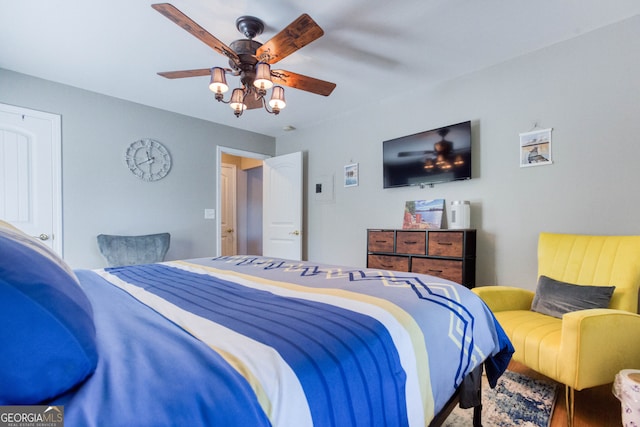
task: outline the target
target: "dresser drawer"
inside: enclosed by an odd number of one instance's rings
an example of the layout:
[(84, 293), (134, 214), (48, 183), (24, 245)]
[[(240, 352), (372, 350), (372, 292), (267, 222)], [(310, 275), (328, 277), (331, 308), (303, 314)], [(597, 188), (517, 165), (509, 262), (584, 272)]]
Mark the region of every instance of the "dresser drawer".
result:
[(368, 233), (368, 252), (394, 252), (394, 231), (370, 230)]
[(382, 255), (378, 255), (372, 254), (368, 256), (368, 262), (367, 264), (368, 268), (373, 268), (389, 270), (404, 271), (409, 271), (409, 257), (396, 256)]
[(455, 257), (463, 257), (464, 253), (463, 249), (463, 240), (464, 232), (429, 232), (428, 243), (428, 255), (432, 256)]
[(412, 264), (411, 271), (418, 273), (428, 274), (450, 280), (461, 284), (463, 279), (463, 265), (462, 261), (452, 260), (447, 260), (423, 258), (412, 258)]
[(396, 237), (396, 253), (405, 254), (411, 254), (426, 255), (426, 233), (423, 231), (398, 231)]

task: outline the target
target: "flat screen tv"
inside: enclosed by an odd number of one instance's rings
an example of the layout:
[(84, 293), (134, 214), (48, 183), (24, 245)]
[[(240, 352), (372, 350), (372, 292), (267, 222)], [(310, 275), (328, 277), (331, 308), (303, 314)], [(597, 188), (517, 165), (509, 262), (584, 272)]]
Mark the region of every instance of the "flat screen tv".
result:
[(389, 140), (383, 142), (383, 168), (384, 188), (390, 188), (415, 185), (421, 186), (457, 180), (471, 179), (471, 121), (464, 122)]

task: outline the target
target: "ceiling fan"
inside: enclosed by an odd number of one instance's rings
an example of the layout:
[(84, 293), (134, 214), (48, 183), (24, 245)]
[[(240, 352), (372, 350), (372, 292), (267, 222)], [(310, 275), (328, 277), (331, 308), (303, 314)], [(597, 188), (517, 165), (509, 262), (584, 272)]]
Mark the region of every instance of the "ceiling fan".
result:
[[(250, 16), (241, 16), (236, 21), (236, 27), (246, 38), (233, 41), (229, 46), (219, 40), (171, 4), (167, 3), (152, 4), (153, 8), (228, 59), (231, 68), (218, 67), (180, 71), (158, 72), (160, 76), (171, 79), (204, 76), (211, 76), (210, 88), (214, 93), (217, 100), (228, 104), (234, 109), (234, 113), (238, 118), (245, 109), (263, 108), (269, 113), (278, 114), (285, 105), (283, 88), (273, 84), (281, 85), (325, 96), (329, 96), (337, 84), (280, 69), (273, 70), (269, 67), (322, 36), (324, 32), (310, 16), (304, 13), (264, 44), (252, 39), (264, 31), (264, 23), (260, 19)], [(241, 87), (233, 90), (231, 98), (225, 102), (222, 94), (228, 90), (225, 73), (240, 77)], [(272, 88), (272, 96), (268, 103), (265, 98), (267, 90)]]
[(454, 167), (460, 166), (465, 163), (463, 157), (453, 147), (453, 142), (446, 140), (446, 136), (451, 130), (447, 128), (438, 129), (438, 134), (442, 139), (434, 144), (434, 149), (432, 150), (408, 151), (400, 152), (396, 155), (400, 158), (401, 157), (426, 156), (424, 163), (424, 170), (432, 170), (436, 168), (444, 170), (448, 170)]

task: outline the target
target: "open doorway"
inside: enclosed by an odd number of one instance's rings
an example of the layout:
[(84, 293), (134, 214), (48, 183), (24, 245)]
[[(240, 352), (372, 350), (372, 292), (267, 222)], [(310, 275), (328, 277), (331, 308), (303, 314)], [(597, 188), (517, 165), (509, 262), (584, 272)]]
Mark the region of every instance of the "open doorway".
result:
[[(240, 255), (258, 255), (296, 260), (301, 260), (303, 256), (304, 225), (303, 219), (303, 152), (296, 152), (273, 157), (266, 155), (218, 146), (216, 168), (219, 184), (217, 193), (216, 212), (230, 215), (237, 220), (236, 225), (227, 229), (233, 230), (237, 242), (235, 251)], [(235, 196), (226, 196), (226, 200), (236, 201), (235, 211), (222, 209), (222, 194), (228, 192), (219, 188), (223, 180), (221, 175), (223, 154), (228, 162), (239, 162), (241, 166), (237, 168)], [(216, 254), (222, 254), (222, 214), (217, 214), (217, 225)], [(255, 163), (255, 159), (261, 160), (260, 167)], [(243, 167), (243, 163), (251, 166)]]
[(262, 255), (262, 216), (263, 202), (262, 197), (263, 175), (262, 161), (271, 156), (218, 146), (217, 155), (217, 174), (219, 181), (217, 201), (217, 236), (217, 253), (221, 255)]

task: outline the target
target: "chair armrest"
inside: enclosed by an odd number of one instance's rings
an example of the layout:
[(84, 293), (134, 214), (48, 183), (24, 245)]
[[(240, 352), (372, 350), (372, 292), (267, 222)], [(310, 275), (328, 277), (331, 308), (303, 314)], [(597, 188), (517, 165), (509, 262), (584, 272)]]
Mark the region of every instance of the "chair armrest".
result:
[(493, 312), (516, 310), (530, 310), (534, 295), (533, 291), (515, 287), (503, 286), (472, 287), (472, 291), (478, 295), (487, 305)]
[(562, 332), (558, 360), (558, 370), (561, 381), (579, 390), (613, 382), (617, 373), (623, 369), (640, 369), (640, 315), (622, 310), (604, 309), (588, 309), (565, 314), (562, 319)]

